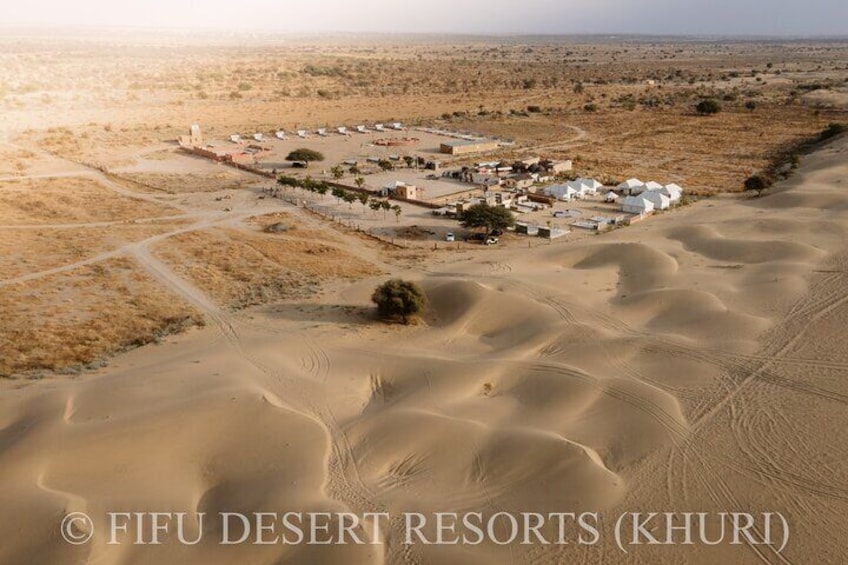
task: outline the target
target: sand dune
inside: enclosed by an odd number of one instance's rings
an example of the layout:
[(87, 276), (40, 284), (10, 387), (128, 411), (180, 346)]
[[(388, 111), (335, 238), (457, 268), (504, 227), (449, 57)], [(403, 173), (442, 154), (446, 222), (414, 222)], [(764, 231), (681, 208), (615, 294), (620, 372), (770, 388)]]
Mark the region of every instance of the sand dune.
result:
[(673, 257), (646, 244), (640, 243), (619, 243), (607, 245), (592, 245), (572, 255), (567, 256), (564, 265), (575, 269), (590, 270), (607, 267), (617, 268), (621, 290), (627, 292), (657, 286), (675, 274), (678, 268), (678, 264)]
[(822, 252), (808, 245), (791, 241), (770, 240), (734, 239), (724, 237), (718, 230), (710, 226), (699, 225), (685, 227), (674, 230), (669, 234), (671, 238), (681, 241), (687, 249), (716, 260), (750, 264), (754, 263), (788, 261), (812, 261), (821, 256)]
[[(749, 201), (721, 200), (697, 204), (600, 237), (536, 248), (498, 250), (497, 262), (510, 268), (492, 270), (491, 254), (440, 263), (437, 271), (405, 270), (425, 288), (431, 308), (422, 325), (388, 327), (349, 313), (369, 310), (369, 292), (382, 277), (337, 285), (313, 301), (258, 308), (239, 315), (215, 312), (208, 327), (121, 355), (108, 368), (74, 379), (58, 376), (32, 382), (0, 381), (0, 431), (1, 563), (54, 564), (223, 563), (652, 563), (779, 562), (772, 550), (737, 547), (644, 546), (625, 556), (614, 548), (605, 522), (605, 541), (595, 546), (405, 546), (396, 517), (384, 526), (385, 546), (216, 545), (220, 524), (203, 524), (204, 542), (192, 547), (170, 541), (160, 546), (109, 545), (102, 526), (106, 511), (256, 512), (261, 511), (515, 512), (594, 511), (610, 517), (621, 511), (769, 511), (785, 513), (796, 529), (782, 562), (839, 562), (831, 541), (842, 539), (848, 513), (844, 484), (847, 457), (838, 438), (846, 424), (846, 360), (845, 204), (844, 140), (807, 159), (797, 176), (771, 195)], [(56, 531), (63, 515), (74, 510), (93, 514), (97, 530), (91, 544), (75, 547), (62, 542)]]

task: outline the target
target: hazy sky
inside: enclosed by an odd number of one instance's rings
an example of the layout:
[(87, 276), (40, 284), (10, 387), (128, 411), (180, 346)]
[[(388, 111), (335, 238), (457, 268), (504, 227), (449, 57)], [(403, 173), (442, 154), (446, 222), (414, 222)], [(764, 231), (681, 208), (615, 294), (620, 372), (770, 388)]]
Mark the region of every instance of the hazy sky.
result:
[(0, 12), (0, 24), (74, 27), (88, 25), (163, 27), (204, 29), (275, 30), (291, 32), (337, 31), (380, 32), (543, 33), (623, 33), (668, 34), (848, 35), (848, 0), (423, 0), (416, 2), (400, 0), (16, 0)]

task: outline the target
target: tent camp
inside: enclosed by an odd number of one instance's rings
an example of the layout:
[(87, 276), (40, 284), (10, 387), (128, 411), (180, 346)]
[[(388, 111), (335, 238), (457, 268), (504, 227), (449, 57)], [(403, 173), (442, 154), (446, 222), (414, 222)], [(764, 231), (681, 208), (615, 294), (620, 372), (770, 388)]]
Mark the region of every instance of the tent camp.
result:
[(671, 204), (670, 198), (659, 190), (650, 190), (642, 193), (640, 197), (651, 202), (654, 205), (655, 209), (664, 210), (670, 208)]
[(659, 191), (669, 197), (672, 203), (679, 202), (682, 196), (683, 190), (679, 185), (673, 183), (665, 185), (665, 186)]
[(628, 213), (641, 215), (654, 211), (655, 207), (653, 203), (649, 200), (640, 195), (641, 196), (629, 196), (622, 200), (622, 211)]
[(545, 188), (545, 194), (564, 201), (569, 201), (580, 194), (576, 189), (568, 184), (564, 185), (555, 185)]
[(636, 178), (632, 178), (625, 181), (618, 185), (618, 188), (626, 195), (631, 195), (638, 194), (645, 190), (645, 184), (640, 180)]
[(608, 203), (613, 203), (617, 201), (619, 197), (615, 192), (611, 191), (609, 191), (604, 197), (604, 201)]
[(573, 181), (570, 181), (567, 185), (573, 188), (582, 196), (597, 195), (597, 191), (603, 187), (603, 184), (594, 179), (579, 178)]

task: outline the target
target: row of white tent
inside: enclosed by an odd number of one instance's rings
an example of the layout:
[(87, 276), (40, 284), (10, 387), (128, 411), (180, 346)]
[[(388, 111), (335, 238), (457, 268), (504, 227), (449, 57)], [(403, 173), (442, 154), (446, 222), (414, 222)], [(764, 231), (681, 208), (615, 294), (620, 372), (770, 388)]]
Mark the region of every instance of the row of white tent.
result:
[(651, 181), (643, 183), (637, 179), (630, 179), (617, 187), (625, 194), (630, 194), (621, 201), (622, 211), (637, 214), (643, 214), (658, 210), (664, 210), (679, 202), (682, 196), (683, 188), (673, 183), (664, 185)]
[[(625, 197), (621, 202), (622, 210), (629, 213), (642, 214), (651, 212), (655, 210), (664, 210), (669, 208), (681, 199), (683, 191), (681, 187), (673, 183), (665, 185), (652, 181), (646, 183), (634, 178), (621, 183), (617, 188)], [(595, 195), (604, 188), (603, 184), (593, 179), (579, 178), (565, 184), (549, 186), (545, 190), (545, 194), (563, 201), (568, 201)], [(614, 202), (619, 199), (619, 195), (610, 190), (604, 197), (605, 201)]]
[(599, 190), (603, 188), (603, 184), (594, 179), (579, 178), (565, 184), (555, 185), (545, 188), (545, 194), (563, 201), (569, 201), (576, 198), (580, 198), (597, 194)]
[[(318, 128), (314, 133), (320, 136), (324, 137), (329, 135), (331, 131), (340, 135), (348, 135), (351, 133), (346, 126), (341, 126), (336, 128)], [(383, 132), (392, 130), (401, 131), (405, 128), (401, 122), (395, 122), (391, 124), (375, 124), (372, 131)], [(305, 139), (310, 136), (309, 130), (300, 129), (293, 132), (297, 137)], [(352, 130), (358, 133), (369, 134), (372, 130), (363, 125), (358, 125)], [(284, 140), (288, 139), (286, 130), (278, 130), (273, 134), (277, 139)], [(233, 134), (229, 139), (234, 143), (242, 143), (244, 140), (239, 134)], [(260, 142), (265, 140), (265, 136), (261, 133), (256, 133), (251, 136), (253, 140)]]
[(659, 191), (665, 194), (675, 203), (682, 195), (683, 189), (674, 183), (663, 185), (654, 181), (643, 182), (636, 178), (630, 178), (617, 186), (623, 195), (628, 195), (632, 196), (640, 194), (644, 192), (653, 191)]

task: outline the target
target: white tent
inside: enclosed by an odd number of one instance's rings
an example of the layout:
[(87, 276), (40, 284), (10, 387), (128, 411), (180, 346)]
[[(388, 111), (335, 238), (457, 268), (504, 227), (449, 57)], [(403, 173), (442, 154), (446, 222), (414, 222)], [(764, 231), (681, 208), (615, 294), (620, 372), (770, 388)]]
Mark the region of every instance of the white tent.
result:
[(615, 202), (618, 200), (619, 196), (614, 192), (610, 191), (604, 197), (604, 201), (610, 203)]
[(384, 125), (382, 124), (376, 124), (374, 127), (375, 130), (378, 131), (382, 132), (385, 131)]
[(661, 190), (664, 186), (654, 181), (649, 181), (643, 186), (645, 186), (644, 190), (654, 191), (655, 190)]
[(280, 130), (275, 133), (275, 137), (278, 139), (283, 140), (287, 139), (286, 135), (284, 130)]
[(670, 198), (658, 190), (650, 190), (642, 193), (640, 197), (653, 203), (655, 209), (664, 210), (670, 208), (671, 204)]
[(632, 178), (625, 181), (618, 185), (618, 187), (622, 192), (622, 193), (630, 195), (637, 194), (645, 190), (645, 184), (640, 180), (636, 178)]
[(597, 194), (597, 190), (603, 187), (601, 183), (593, 179), (579, 178), (566, 184), (575, 190), (582, 196), (594, 195)]
[(261, 133), (256, 133), (253, 135), (253, 139), (256, 141), (260, 142), (264, 140), (264, 135)]
[(651, 212), (655, 209), (654, 203), (642, 196), (627, 196), (622, 202), (622, 211), (634, 214), (643, 214)]
[(682, 198), (683, 189), (676, 184), (672, 183), (663, 187), (660, 192), (668, 196), (672, 203), (678, 202)]
[(307, 138), (308, 136), (306, 130), (299, 130), (295, 133), (300, 137), (303, 138)]
[(553, 185), (545, 189), (545, 194), (556, 198), (560, 200), (568, 201), (574, 198), (580, 194), (578, 190), (569, 185)]
[(370, 131), (363, 125), (359, 125), (357, 126), (356, 127), (356, 131), (359, 133), (367, 133)]
[(347, 128), (344, 126), (342, 126), (337, 128), (337, 132), (342, 135), (347, 135)]
[(582, 183), (583, 185), (587, 186), (591, 189), (596, 191), (603, 188), (603, 184), (595, 179), (584, 178), (580, 177), (582, 178), (578, 178), (576, 182)]

